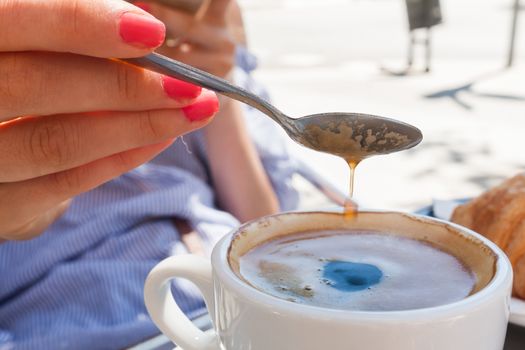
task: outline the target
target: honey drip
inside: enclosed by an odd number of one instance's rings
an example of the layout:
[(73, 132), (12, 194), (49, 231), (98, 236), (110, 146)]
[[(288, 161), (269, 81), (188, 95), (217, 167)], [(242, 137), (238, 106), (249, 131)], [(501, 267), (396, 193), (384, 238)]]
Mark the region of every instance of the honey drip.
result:
[(358, 208), (357, 203), (353, 200), (354, 184), (354, 180), (355, 170), (360, 161), (360, 160), (351, 159), (347, 159), (347, 164), (348, 162), (350, 172), (349, 181), (349, 195), (348, 199), (344, 202), (344, 214), (346, 218), (351, 218), (357, 215)]

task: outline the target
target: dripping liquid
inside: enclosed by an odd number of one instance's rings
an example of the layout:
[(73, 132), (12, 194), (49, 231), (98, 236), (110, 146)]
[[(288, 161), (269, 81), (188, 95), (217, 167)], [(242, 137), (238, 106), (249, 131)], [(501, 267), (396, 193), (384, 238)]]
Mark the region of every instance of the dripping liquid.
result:
[(347, 162), (349, 166), (350, 173), (349, 180), (349, 195), (348, 199), (344, 202), (344, 214), (346, 218), (350, 218), (354, 217), (357, 213), (358, 208), (357, 203), (353, 202), (354, 180), (355, 170), (358, 164), (359, 164), (359, 160), (347, 159)]

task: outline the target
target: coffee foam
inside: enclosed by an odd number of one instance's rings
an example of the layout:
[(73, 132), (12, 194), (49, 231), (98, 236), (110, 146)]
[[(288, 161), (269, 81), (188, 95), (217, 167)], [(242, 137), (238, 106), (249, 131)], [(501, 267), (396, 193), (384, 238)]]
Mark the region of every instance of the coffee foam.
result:
[(471, 292), (475, 283), (475, 276), (457, 259), (451, 255), (420, 241), (373, 231), (320, 231), (322, 232), (302, 233), (281, 237), (267, 242), (256, 247), (240, 258), (240, 273), (245, 281), (263, 292), (284, 299), (299, 303), (328, 308), (367, 311), (386, 311), (405, 310), (431, 307), (450, 303), (467, 297)]
[(433, 246), (456, 257), (474, 276), (474, 286), (470, 294), (476, 293), (490, 283), (495, 273), (498, 258), (492, 250), (476, 237), (469, 234), (463, 229), (455, 225), (430, 219), (397, 212), (360, 212), (356, 217), (348, 219), (339, 213), (325, 212), (305, 212), (301, 213), (294, 213), (280, 214), (263, 218), (244, 225), (233, 237), (228, 252), (228, 262), (233, 272), (242, 280), (239, 261), (241, 257), (253, 248), (273, 239), (302, 232), (312, 232), (329, 230), (371, 231), (387, 232), (393, 235), (414, 239)]

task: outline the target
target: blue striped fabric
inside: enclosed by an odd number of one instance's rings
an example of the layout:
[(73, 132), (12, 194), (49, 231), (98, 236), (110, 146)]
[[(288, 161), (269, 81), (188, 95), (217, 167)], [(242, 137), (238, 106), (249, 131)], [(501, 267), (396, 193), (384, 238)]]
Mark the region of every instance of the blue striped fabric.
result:
[[(233, 216), (214, 206), (214, 192), (210, 185), (209, 172), (203, 137), (199, 131), (178, 140), (154, 160), (90, 192), (76, 198), (67, 213), (42, 235), (32, 241), (0, 243), (0, 349), (121, 349), (159, 333), (146, 312), (142, 296), (143, 284), (148, 271), (162, 259), (168, 256), (188, 252), (173, 224), (173, 217), (186, 219), (196, 230), (205, 244), (208, 253), (218, 239), (239, 224)], [(278, 195), (283, 209), (291, 209), (297, 204), (297, 194), (290, 184), (295, 165), (287, 155), (280, 130), (265, 117), (245, 106), (247, 123), (267, 172)], [(174, 282), (172, 290), (183, 309), (190, 317), (203, 313), (204, 304), (194, 286), (182, 280)], [(239, 51), (239, 61), (242, 69), (236, 69), (237, 81), (248, 88), (264, 94), (248, 74), (255, 66), (253, 57), (244, 51)]]

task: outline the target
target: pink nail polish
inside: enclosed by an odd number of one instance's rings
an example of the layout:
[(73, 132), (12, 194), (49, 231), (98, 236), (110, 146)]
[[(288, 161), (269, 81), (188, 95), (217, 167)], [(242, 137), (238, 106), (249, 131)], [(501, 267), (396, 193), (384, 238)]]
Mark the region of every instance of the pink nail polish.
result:
[(126, 12), (120, 17), (119, 29), (120, 35), (125, 42), (139, 47), (154, 48), (159, 46), (164, 42), (165, 36), (165, 28), (164, 24), (153, 17), (131, 12)]
[(182, 109), (186, 117), (191, 121), (198, 121), (206, 119), (212, 117), (219, 109), (219, 102), (217, 97), (215, 93), (209, 90), (204, 89), (200, 95), (194, 103)]
[(202, 88), (198, 86), (167, 76), (163, 76), (162, 80), (162, 84), (165, 91), (168, 96), (172, 98), (177, 100), (182, 99), (192, 99), (197, 97), (201, 94)]

